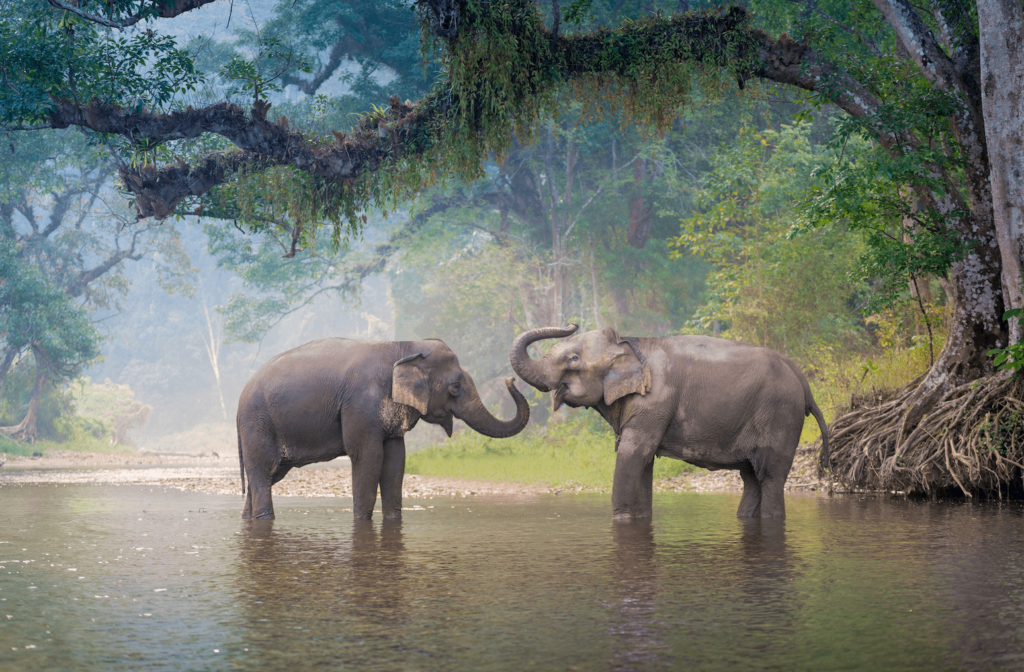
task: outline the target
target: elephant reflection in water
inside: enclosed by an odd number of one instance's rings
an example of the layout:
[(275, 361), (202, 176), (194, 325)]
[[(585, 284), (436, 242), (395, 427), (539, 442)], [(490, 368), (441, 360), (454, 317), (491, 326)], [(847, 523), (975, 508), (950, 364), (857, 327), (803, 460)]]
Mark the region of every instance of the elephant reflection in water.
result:
[(310, 651), (302, 666), (311, 667), (319, 656), (332, 665), (359, 639), (367, 643), (375, 637), (399, 638), (409, 594), (417, 592), (415, 571), (408, 571), (401, 520), (385, 520), (379, 525), (363, 520), (354, 521), (350, 535), (301, 534), (274, 529), (274, 521), (253, 520), (243, 531), (236, 577), (253, 635), (283, 651), (296, 650), (290, 637), (301, 631), (304, 639), (314, 638), (338, 643), (318, 651)]
[[(734, 655), (737, 667), (747, 666), (767, 640), (776, 645), (794, 631), (794, 618), (800, 607), (793, 596), (794, 563), (786, 541), (784, 520), (758, 519), (738, 521), (740, 536), (706, 545), (690, 539), (658, 545), (652, 523), (642, 519), (613, 525), (612, 589), (615, 594), (613, 624), (610, 630), (614, 669), (633, 670), (677, 667), (683, 664), (694, 669), (717, 666)], [(769, 623), (772, 637), (744, 638), (752, 622)]]
[(664, 625), (656, 613), (660, 584), (653, 529), (650, 520), (639, 519), (613, 525), (612, 530), (614, 553), (612, 560), (612, 588), (615, 595), (614, 603), (618, 618), (612, 618), (614, 625), (609, 629), (614, 668), (623, 670), (650, 669), (661, 664), (667, 666)]

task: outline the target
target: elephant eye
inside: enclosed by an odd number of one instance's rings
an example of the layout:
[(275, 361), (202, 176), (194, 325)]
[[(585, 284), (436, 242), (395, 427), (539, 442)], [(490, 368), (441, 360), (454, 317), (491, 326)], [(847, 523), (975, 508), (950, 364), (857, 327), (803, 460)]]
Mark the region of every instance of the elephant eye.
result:
[(453, 396), (457, 396), (462, 392), (461, 384), (457, 381), (454, 382), (449, 385), (449, 391)]

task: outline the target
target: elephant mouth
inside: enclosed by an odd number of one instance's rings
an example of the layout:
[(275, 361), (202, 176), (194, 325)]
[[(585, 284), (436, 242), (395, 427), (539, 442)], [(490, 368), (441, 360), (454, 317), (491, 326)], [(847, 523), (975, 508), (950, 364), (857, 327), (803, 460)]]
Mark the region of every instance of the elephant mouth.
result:
[(445, 413), (443, 418), (438, 424), (444, 429), (449, 439), (452, 435), (453, 431), (453, 413)]
[(568, 384), (563, 383), (558, 388), (553, 395), (552, 400), (552, 412), (557, 412), (564, 402), (566, 396), (569, 392)]

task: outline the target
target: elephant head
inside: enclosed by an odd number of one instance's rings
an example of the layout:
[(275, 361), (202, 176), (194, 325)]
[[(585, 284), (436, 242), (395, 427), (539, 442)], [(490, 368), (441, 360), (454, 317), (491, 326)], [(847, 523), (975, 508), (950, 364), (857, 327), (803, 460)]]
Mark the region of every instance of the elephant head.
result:
[(516, 404), (517, 411), (515, 417), (507, 422), (494, 417), (486, 408), (480, 398), (470, 375), (462, 369), (455, 354), (440, 340), (433, 339), (414, 343), (414, 352), (398, 360), (393, 366), (392, 400), (415, 408), (426, 421), (441, 425), (450, 437), (452, 433), (452, 417), (461, 419), (475, 431), (493, 438), (506, 438), (516, 435), (524, 429), (529, 419), (529, 406), (522, 394), (514, 386), (512, 378), (505, 378), (505, 383)]
[[(636, 393), (643, 395), (650, 389), (651, 379), (650, 369), (642, 353), (634, 340), (620, 337), (614, 329), (608, 328), (578, 334), (569, 338), (579, 327), (574, 324), (564, 328), (542, 328), (523, 333), (512, 343), (510, 358), (513, 369), (524, 381), (543, 392), (554, 391), (553, 410), (557, 410), (563, 402), (572, 407), (594, 406), (602, 402), (608, 406), (626, 395)], [(549, 338), (563, 338), (539, 361), (531, 359), (526, 348), (535, 341)]]

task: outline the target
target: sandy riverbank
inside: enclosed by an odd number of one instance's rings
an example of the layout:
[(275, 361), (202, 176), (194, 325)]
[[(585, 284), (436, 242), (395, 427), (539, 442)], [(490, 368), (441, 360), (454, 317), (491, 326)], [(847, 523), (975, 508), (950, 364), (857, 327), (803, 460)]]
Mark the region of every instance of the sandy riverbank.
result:
[[(189, 454), (151, 453), (129, 454), (108, 454), (50, 450), (44, 458), (10, 457), (0, 473), (0, 486), (35, 483), (150, 483), (187, 491), (241, 496), (241, 488), (237, 457), (211, 453)], [(403, 486), (403, 495), (410, 498), (433, 496), (471, 496), (491, 494), (529, 496), (546, 493), (609, 491), (611, 487), (593, 487), (572, 485), (526, 484), (510, 482), (473, 481), (443, 477), (406, 474)], [(292, 470), (284, 480), (274, 486), (274, 496), (352, 497), (351, 474), (346, 458), (329, 463)], [(738, 472), (698, 470), (675, 478), (655, 480), (655, 492), (739, 492), (743, 488)], [(798, 451), (786, 488), (791, 491), (810, 491), (827, 490), (828, 486), (814, 475), (815, 452), (807, 446)]]

